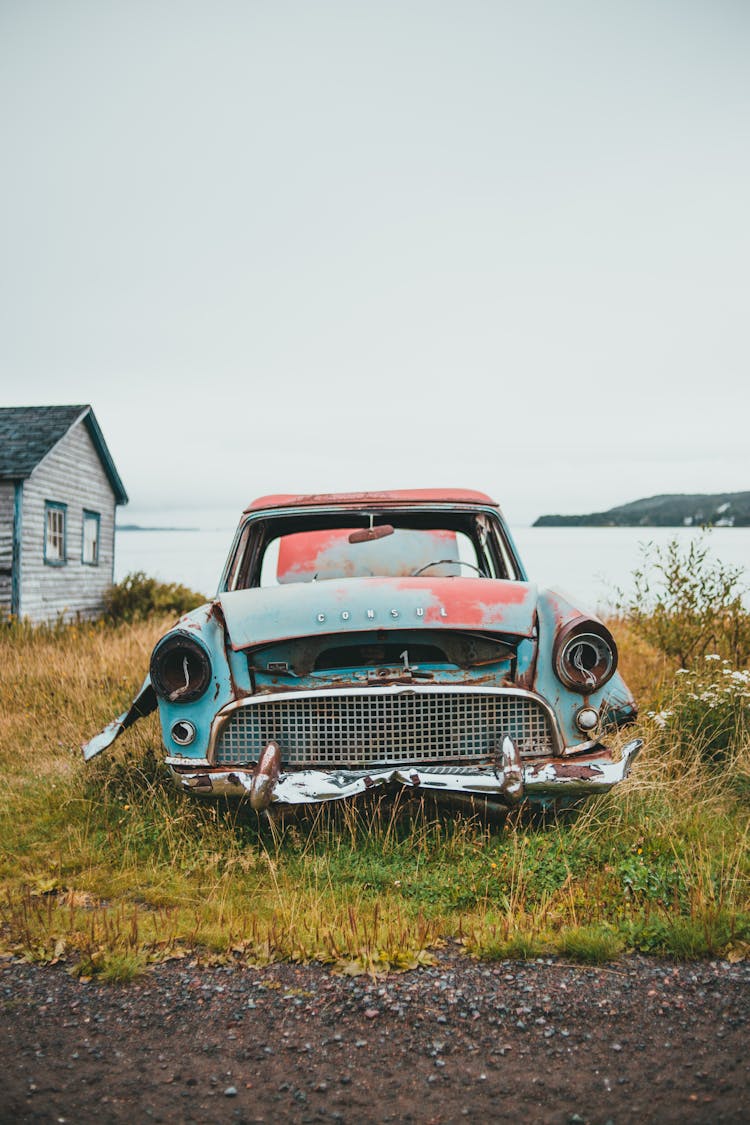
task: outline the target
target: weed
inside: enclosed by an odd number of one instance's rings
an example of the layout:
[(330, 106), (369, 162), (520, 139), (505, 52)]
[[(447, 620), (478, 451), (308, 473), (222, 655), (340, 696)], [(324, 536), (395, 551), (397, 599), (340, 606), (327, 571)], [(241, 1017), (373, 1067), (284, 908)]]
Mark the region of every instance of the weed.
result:
[(564, 957), (584, 963), (595, 964), (613, 960), (623, 952), (623, 942), (621, 937), (610, 929), (600, 926), (589, 925), (562, 929), (556, 940), (557, 951)]
[(530, 960), (540, 956), (549, 950), (540, 935), (530, 928), (519, 928), (509, 934), (500, 932), (496, 927), (492, 926), (477, 931), (472, 937), (464, 942), (467, 952), (480, 959), (489, 961), (506, 960)]
[(619, 608), (628, 623), (649, 642), (668, 656), (676, 658), (681, 667), (688, 667), (709, 651), (716, 652), (741, 667), (750, 656), (750, 616), (743, 603), (743, 568), (721, 562), (710, 555), (709, 532), (704, 531), (702, 538), (691, 539), (684, 549), (675, 536), (662, 548), (650, 543), (643, 545), (643, 565), (634, 572), (634, 592), (629, 598), (619, 591)]
[(127, 983), (142, 975), (146, 968), (147, 960), (143, 952), (122, 951), (120, 952), (106, 952), (95, 970), (102, 981), (112, 983)]
[(135, 622), (167, 614), (179, 616), (209, 600), (205, 596), (177, 583), (164, 583), (139, 571), (128, 574), (121, 582), (110, 587), (104, 597), (104, 614), (112, 622)]
[(696, 753), (702, 758), (714, 762), (723, 760), (750, 737), (750, 670), (733, 669), (727, 659), (722, 660), (718, 654), (707, 654), (697, 669), (679, 669), (675, 676), (670, 694), (660, 711), (647, 713), (656, 727), (667, 732), (667, 739), (689, 753)]

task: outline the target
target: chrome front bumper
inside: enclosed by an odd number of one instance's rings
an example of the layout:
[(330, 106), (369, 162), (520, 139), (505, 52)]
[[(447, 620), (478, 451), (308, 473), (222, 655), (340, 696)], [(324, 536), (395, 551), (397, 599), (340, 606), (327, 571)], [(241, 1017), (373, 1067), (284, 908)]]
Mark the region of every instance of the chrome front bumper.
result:
[(525, 799), (543, 804), (555, 798), (578, 798), (606, 792), (625, 778), (643, 745), (641, 738), (627, 742), (616, 762), (608, 749), (601, 747), (592, 752), (571, 757), (544, 757), (522, 763), (517, 748), (506, 738), (496, 763), (473, 766), (411, 766), (407, 764), (367, 770), (307, 769), (284, 772), (279, 769), (277, 756), (271, 751), (263, 754), (256, 768), (203, 767), (190, 769), (168, 762), (174, 782), (182, 789), (198, 795), (248, 797), (258, 811), (273, 805), (300, 805), (354, 798), (377, 787), (398, 785), (445, 795), (484, 798), (510, 807)]

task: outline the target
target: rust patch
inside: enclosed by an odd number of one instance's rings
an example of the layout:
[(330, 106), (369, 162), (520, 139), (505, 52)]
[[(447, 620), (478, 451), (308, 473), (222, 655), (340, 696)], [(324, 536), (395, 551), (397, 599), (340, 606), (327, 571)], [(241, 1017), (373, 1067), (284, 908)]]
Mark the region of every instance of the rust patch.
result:
[(216, 618), (217, 623), (222, 630), (224, 647), (230, 685), (232, 696), (236, 699), (245, 698), (252, 693), (238, 686), (234, 677), (232, 665), (230, 657), (231, 646), (229, 634), (224, 614), (220, 602), (217, 600), (211, 604), (208, 616)]
[(603, 772), (599, 766), (583, 764), (569, 761), (560, 763), (555, 766), (555, 771), (558, 777), (586, 780), (601, 776)]

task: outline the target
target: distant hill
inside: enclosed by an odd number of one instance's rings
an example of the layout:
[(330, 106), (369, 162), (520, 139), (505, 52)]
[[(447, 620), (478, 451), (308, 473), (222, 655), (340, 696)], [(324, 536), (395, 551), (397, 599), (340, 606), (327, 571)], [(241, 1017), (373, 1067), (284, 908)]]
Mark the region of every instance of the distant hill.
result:
[(677, 494), (661, 495), (635, 501), (600, 512), (583, 515), (542, 515), (533, 523), (535, 527), (569, 526), (610, 527), (671, 527), (709, 525), (727, 527), (750, 527), (750, 491), (723, 494), (705, 494), (693, 495)]

